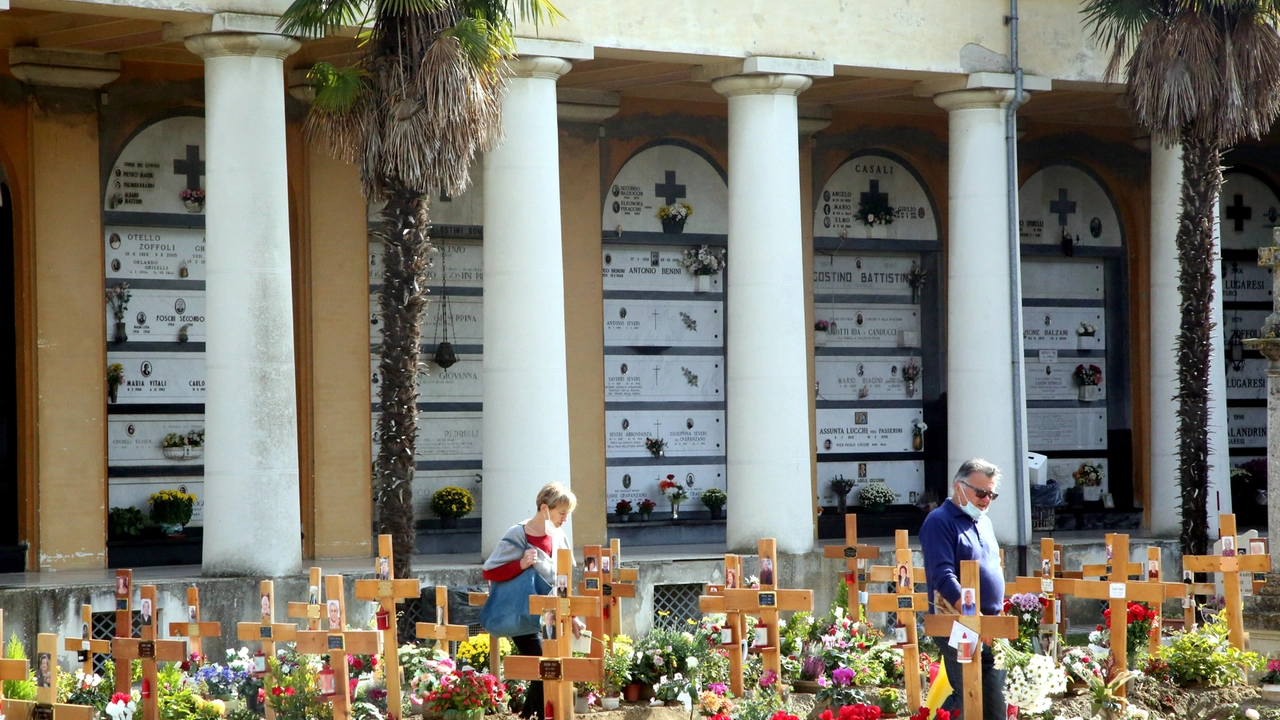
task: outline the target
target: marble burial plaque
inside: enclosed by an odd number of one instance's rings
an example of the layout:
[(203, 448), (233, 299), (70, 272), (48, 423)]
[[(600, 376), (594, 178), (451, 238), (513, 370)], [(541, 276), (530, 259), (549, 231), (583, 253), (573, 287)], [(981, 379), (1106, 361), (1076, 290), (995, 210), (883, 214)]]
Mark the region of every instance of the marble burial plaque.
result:
[(203, 205), (188, 208), (179, 195), (183, 190), (204, 188), (206, 151), (205, 144), (205, 119), (197, 116), (178, 116), (164, 119), (148, 125), (132, 138), (116, 160), (107, 178), (103, 209), (108, 211), (158, 213), (183, 215), (203, 213)]
[(1228, 420), (1229, 448), (1265, 448), (1267, 444), (1266, 423), (1266, 407), (1249, 407), (1247, 408), (1228, 408)]
[(916, 503), (924, 492), (924, 461), (823, 462), (818, 464), (817, 469), (820, 505), (835, 505), (839, 502), (831, 488), (831, 480), (840, 476), (854, 481), (855, 487), (846, 497), (850, 505), (858, 503), (859, 488), (873, 482), (884, 482), (898, 495), (897, 503)]
[(1263, 400), (1267, 398), (1266, 379), (1266, 372), (1267, 360), (1259, 358), (1246, 358), (1240, 371), (1235, 370), (1230, 362), (1225, 363), (1226, 395), (1228, 400)]
[(166, 435), (173, 433), (185, 435), (194, 430), (204, 430), (205, 422), (202, 415), (167, 415), (163, 416), (145, 415), (114, 415), (108, 417), (108, 465), (113, 467), (171, 465), (176, 466), (202, 463), (203, 450), (186, 458), (172, 459), (165, 456), (162, 449), (162, 442)]
[[(640, 291), (695, 292), (695, 276), (685, 270), (682, 263), (684, 248), (678, 247), (658, 246), (607, 245), (602, 251), (603, 287), (605, 291)], [(711, 292), (723, 291), (723, 272), (711, 276)]]
[(670, 507), (661, 494), (658, 485), (670, 475), (672, 480), (684, 486), (689, 495), (682, 507), (686, 510), (704, 510), (697, 499), (704, 490), (711, 488), (726, 489), (724, 464), (687, 465), (676, 462), (657, 466), (614, 466), (606, 467), (607, 508), (611, 513), (618, 500), (630, 500), (635, 511), (640, 501), (646, 498), (654, 500), (658, 504), (654, 512), (670, 512)]
[(1232, 334), (1237, 332), (1242, 340), (1259, 337), (1262, 327), (1270, 313), (1270, 310), (1253, 310), (1225, 309), (1224, 313), (1222, 330), (1223, 334), (1222, 340), (1224, 349)]
[(1108, 492), (1110, 476), (1109, 469), (1109, 461), (1105, 458), (1089, 458), (1055, 459), (1047, 459), (1045, 464), (1046, 472), (1046, 480), (1054, 480), (1060, 489), (1068, 489), (1076, 486), (1077, 482), (1073, 475), (1085, 462), (1103, 467), (1102, 492)]
[(1105, 296), (1105, 283), (1103, 262), (1095, 260), (1076, 260), (1063, 258), (1054, 260), (1042, 259), (1024, 259), (1021, 264), (1021, 284), (1024, 303), (1033, 299), (1103, 300)]
[(922, 420), (922, 410), (918, 408), (871, 408), (867, 409), (817, 409), (817, 454), (869, 452), (910, 452), (923, 450), (923, 442), (918, 448), (913, 440), (913, 430), (915, 423)]
[(664, 233), (664, 228), (657, 214), (660, 207), (678, 202), (689, 205), (693, 212), (678, 233), (693, 233), (727, 235), (728, 231), (727, 205), (728, 197), (726, 180), (704, 157), (687, 148), (673, 144), (660, 144), (642, 150), (626, 161), (607, 189), (602, 210), (602, 230), (608, 237), (618, 231)]
[(148, 279), (204, 281), (205, 277), (205, 233), (202, 229), (140, 227), (134, 226), (105, 226), (104, 239), (107, 287), (111, 287), (121, 281)]
[(473, 469), (463, 469), (459, 470), (415, 470), (413, 477), (413, 501), (416, 517), (424, 518), (433, 517), (431, 509), (431, 497), (436, 491), (449, 486), (460, 487), (470, 492), (475, 502), (475, 510), (467, 517), (471, 518), (479, 517), (483, 504), (483, 486), (480, 471)]
[(1105, 408), (1027, 408), (1028, 442), (1032, 451), (1085, 450), (1105, 450), (1107, 446), (1107, 416)]
[[(1105, 316), (1103, 308), (1084, 308), (1023, 306), (1024, 349), (1032, 351), (1043, 349), (1070, 350), (1105, 350)], [(1079, 335), (1083, 322), (1097, 328), (1093, 337)]]
[[(445, 412), (441, 413), (419, 412), (417, 423), (417, 439), (415, 449), (415, 461), (463, 461), (480, 460), (482, 455), (482, 421), (480, 412)], [(376, 454), (379, 441), (378, 422), (381, 413), (372, 413), (372, 447)]]
[[(483, 252), (481, 244), (475, 241), (447, 240), (439, 240), (434, 243), (438, 252), (432, 255), (432, 266), (427, 269), (427, 286), (434, 289), (430, 297), (434, 301), (442, 284), (442, 267), (448, 271), (445, 280), (450, 288), (461, 287), (478, 288), (483, 286)], [(383, 277), (383, 245), (379, 242), (368, 243), (369, 281), (371, 285), (381, 285)]]
[[(1025, 377), (1026, 399), (1030, 401), (1043, 400), (1078, 400), (1080, 386), (1074, 377), (1074, 372), (1079, 365), (1094, 365), (1105, 369), (1105, 357), (1067, 358), (1055, 362), (1047, 363), (1036, 362), (1029, 358), (1025, 363)], [(1098, 386), (1097, 401), (1106, 401), (1106, 380), (1104, 372), (1103, 383)]]
[[(478, 355), (458, 355), (458, 362), (447, 369), (442, 368), (431, 361), (429, 357), (423, 357), (424, 368), (418, 375), (419, 403), (452, 402), (470, 402), (479, 403), (483, 401), (482, 366), (482, 358)], [(373, 403), (378, 403), (382, 378), (379, 369), (379, 358), (374, 354), (370, 362), (371, 396)]]
[[(815, 209), (813, 231), (815, 237), (836, 237), (936, 240), (938, 236), (938, 223), (924, 188), (908, 168), (896, 160), (882, 155), (868, 154), (850, 159), (838, 168), (824, 186)], [(879, 204), (893, 209), (893, 223), (868, 226), (855, 217), (863, 202)]]
[(1064, 231), (1081, 245), (1119, 247), (1122, 241), (1121, 230), (1115, 209), (1106, 191), (1097, 181), (1080, 169), (1067, 165), (1050, 165), (1036, 172), (1019, 189), (1019, 212), (1020, 238), (1022, 243), (1040, 245), (1059, 245)]
[[(452, 295), (447, 299), (452, 320), (449, 327), (449, 341), (456, 346), (461, 344), (476, 345), (482, 344), (483, 332), (483, 298), (476, 296), (462, 296)], [(441, 295), (432, 292), (423, 318), (421, 341), (424, 345), (433, 345), (443, 338)], [(370, 343), (374, 350), (382, 341), (383, 322), (381, 317), (380, 302), (377, 293), (371, 293), (370, 298)]]
[[(201, 290), (167, 290), (131, 289), (131, 298), (128, 304), (124, 319), (129, 340), (137, 342), (180, 342), (180, 331), (185, 328), (187, 342), (205, 342), (205, 292)], [(105, 314), (108, 338), (114, 338), (115, 318), (109, 308)]]
[(122, 363), (124, 370), (124, 378), (118, 390), (117, 402), (121, 404), (176, 403), (203, 403), (205, 398), (205, 363), (203, 353), (122, 352), (108, 352), (107, 363)]
[(203, 480), (198, 477), (147, 477), (143, 478), (110, 478), (108, 484), (108, 499), (109, 507), (134, 507), (145, 513), (149, 512), (149, 496), (164, 489), (179, 490), (196, 496), (192, 517), (187, 527), (198, 527), (203, 525)]
[(918, 347), (921, 326), (919, 305), (865, 305), (816, 303), (814, 312), (816, 320), (828, 320), (832, 324), (828, 333), (827, 347)]
[(724, 343), (723, 322), (723, 304), (717, 301), (672, 300), (604, 299), (604, 336), (606, 346), (653, 347), (722, 347)]
[(1221, 245), (1223, 249), (1253, 249), (1270, 245), (1272, 228), (1280, 224), (1280, 202), (1268, 186), (1256, 177), (1242, 172), (1224, 172), (1223, 185), (1219, 195), (1219, 210)]
[(820, 355), (815, 358), (817, 401), (895, 400), (911, 400), (921, 403), (922, 395), (921, 386), (923, 375), (915, 381), (914, 396), (908, 397), (907, 385), (902, 376), (904, 367), (912, 361), (923, 370), (920, 358), (911, 358), (907, 356), (883, 357), (863, 357)]
[(814, 257), (813, 282), (815, 299), (819, 300), (825, 295), (867, 295), (912, 297), (909, 275), (913, 266), (920, 262), (919, 255), (823, 253), (818, 251)]
[(680, 356), (605, 355), (605, 402), (723, 402), (724, 360), (722, 356)]
[(665, 453), (667, 457), (694, 456), (717, 456), (725, 454), (725, 431), (724, 410), (658, 410), (647, 411), (627, 410), (606, 412), (606, 458), (651, 457), (645, 446), (646, 439), (651, 437), (660, 438), (666, 441)]
[(1272, 280), (1270, 268), (1261, 267), (1252, 262), (1236, 261), (1223, 261), (1221, 271), (1224, 302), (1272, 302)]

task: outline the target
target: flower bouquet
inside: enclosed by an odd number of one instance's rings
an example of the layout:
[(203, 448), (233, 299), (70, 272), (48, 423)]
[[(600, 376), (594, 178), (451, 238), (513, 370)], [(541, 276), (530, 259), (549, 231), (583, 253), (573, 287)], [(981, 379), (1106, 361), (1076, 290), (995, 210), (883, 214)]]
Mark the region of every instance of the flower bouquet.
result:
[(103, 711), (114, 720), (131, 720), (137, 707), (135, 702), (130, 695), (122, 693), (115, 693)]
[(1029, 715), (1043, 714), (1051, 708), (1051, 696), (1060, 695), (1066, 691), (1068, 678), (1065, 670), (1050, 657), (1021, 652), (1013, 647), (1006, 639), (996, 639), (993, 644), (996, 666), (1006, 671), (1005, 686), (1005, 697), (1008, 704)]
[(1022, 652), (1033, 653), (1036, 647), (1039, 631), (1044, 611), (1048, 604), (1048, 600), (1041, 595), (1030, 593), (1017, 593), (1007, 598), (1004, 602), (1004, 614), (1017, 617), (1019, 630), (1018, 637), (1013, 643), (1014, 647)]
[(656, 503), (652, 500), (648, 498), (644, 498), (638, 505), (638, 512), (642, 520), (646, 520), (656, 507)]
[(872, 512), (882, 512), (886, 506), (895, 502), (897, 498), (896, 494), (884, 482), (873, 482), (863, 487), (860, 492), (859, 497), (860, 504)]
[(680, 483), (676, 482), (674, 474), (668, 474), (665, 479), (659, 483), (659, 490), (672, 506), (672, 518), (677, 520), (679, 513), (679, 509), (682, 502), (688, 498), (688, 492)]
[(1080, 363), (1072, 374), (1079, 384), (1079, 400), (1083, 402), (1091, 402), (1099, 399), (1099, 390), (1102, 380), (1102, 369), (1092, 364), (1086, 365)]
[(907, 364), (902, 367), (902, 376), (905, 386), (907, 397), (914, 397), (915, 391), (915, 386), (921, 374), (921, 367), (913, 357), (908, 360)]
[(206, 194), (204, 189), (184, 189), (179, 192), (179, 198), (183, 203), (186, 210), (190, 213), (199, 213), (203, 211), (206, 199)]
[[(682, 255), (681, 264), (687, 271), (696, 276), (709, 276), (721, 272), (725, 267), (725, 255), (723, 250), (718, 249), (712, 250), (707, 245), (703, 245), (699, 248), (692, 248), (684, 250)], [(687, 209), (687, 205), (680, 204)]]
[(501, 683), (493, 675), (486, 673), (481, 674), (473, 670), (463, 670), (455, 674), (446, 676), (441, 680), (439, 688), (427, 694), (424, 699), (428, 709), (450, 720), (457, 718), (478, 719), (488, 712), (496, 712), (498, 707), (505, 699), (505, 691)]
[(646, 438), (645, 443), (646, 450), (654, 457), (663, 457), (665, 454), (666, 441), (661, 438)]
[(615, 506), (615, 514), (619, 520), (624, 522), (629, 521), (630, 516), (634, 509), (630, 501), (626, 500), (620, 500)]
[(170, 489), (165, 489), (153, 494), (149, 498), (151, 518), (155, 524), (163, 527), (168, 534), (173, 535), (181, 532), (184, 525), (191, 520), (196, 499), (194, 495), (185, 493), (180, 490)]
[(1076, 487), (1082, 489), (1085, 501), (1096, 502), (1101, 499), (1101, 487), (1104, 477), (1104, 470), (1101, 464), (1084, 462), (1072, 474)]
[(693, 209), (689, 204), (681, 202), (676, 202), (659, 207), (656, 214), (662, 224), (663, 232), (667, 234), (677, 234), (681, 233), (688, 218), (692, 215)]
[[(1127, 605), (1127, 632), (1126, 643), (1127, 657), (1133, 659), (1140, 653), (1145, 653), (1149, 646), (1149, 638), (1156, 613), (1150, 606), (1143, 602), (1137, 601), (1129, 601)], [(1105, 628), (1110, 632), (1112, 619), (1110, 606), (1103, 610)]]

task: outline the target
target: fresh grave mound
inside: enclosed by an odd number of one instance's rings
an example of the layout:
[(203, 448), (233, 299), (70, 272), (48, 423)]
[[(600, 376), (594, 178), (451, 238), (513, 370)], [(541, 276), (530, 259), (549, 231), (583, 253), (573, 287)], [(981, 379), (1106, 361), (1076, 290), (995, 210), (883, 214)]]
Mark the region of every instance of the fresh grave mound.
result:
[[(1144, 678), (1133, 683), (1128, 698), (1132, 707), (1146, 711), (1150, 720), (1207, 720), (1214, 718), (1225, 720), (1244, 717), (1244, 711), (1250, 708), (1280, 712), (1280, 705), (1262, 700), (1257, 687), (1241, 686), (1214, 688), (1182, 688), (1170, 683)], [(1091, 698), (1087, 693), (1070, 695), (1054, 701), (1052, 710), (1056, 718), (1092, 718)]]

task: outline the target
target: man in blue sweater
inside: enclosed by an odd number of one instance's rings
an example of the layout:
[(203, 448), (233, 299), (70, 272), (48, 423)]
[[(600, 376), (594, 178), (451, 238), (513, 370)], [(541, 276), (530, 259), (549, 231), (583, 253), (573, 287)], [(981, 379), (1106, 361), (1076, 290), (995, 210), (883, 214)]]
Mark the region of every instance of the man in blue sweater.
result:
[[(980, 562), (980, 608), (983, 615), (997, 615), (1003, 611), (1004, 581), (999, 549), (987, 511), (998, 496), (999, 468), (981, 459), (972, 459), (963, 463), (954, 478), (951, 497), (927, 516), (920, 533), (932, 613), (958, 614), (962, 603), (962, 590), (959, 579), (960, 561), (973, 560)], [(981, 655), (984, 720), (1005, 720), (1007, 710), (1003, 690), (1005, 672), (995, 669), (991, 647), (983, 646)], [(949, 646), (947, 637), (935, 638), (954, 692), (941, 706), (952, 712), (952, 718), (962, 707), (961, 665), (957, 660), (957, 649)]]

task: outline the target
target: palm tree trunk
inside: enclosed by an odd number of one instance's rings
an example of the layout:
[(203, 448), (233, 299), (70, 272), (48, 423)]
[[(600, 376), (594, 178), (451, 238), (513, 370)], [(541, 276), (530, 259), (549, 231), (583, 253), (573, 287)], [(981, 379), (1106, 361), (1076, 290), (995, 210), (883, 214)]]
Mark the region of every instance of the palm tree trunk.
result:
[(383, 223), (377, 231), (384, 243), (384, 269), (382, 290), (379, 299), (383, 326), (379, 368), (382, 378), (380, 389), (381, 416), (378, 425), (379, 444), (374, 473), (374, 496), (377, 506), (380, 533), (391, 534), (393, 541), (395, 578), (409, 578), (416, 533), (412, 500), (412, 484), (415, 466), (417, 384), (422, 320), (427, 301), (426, 276), (432, 246), (427, 233), (427, 202), (423, 194), (397, 187), (390, 195), (382, 213)]
[(1218, 143), (1197, 137), (1190, 127), (1182, 132), (1183, 164), (1182, 206), (1176, 243), (1180, 269), (1181, 323), (1177, 344), (1178, 392), (1179, 481), (1182, 498), (1181, 546), (1183, 554), (1205, 555), (1208, 548), (1208, 476), (1209, 370), (1211, 358), (1212, 313), (1215, 275), (1213, 237), (1214, 211), (1222, 181)]

